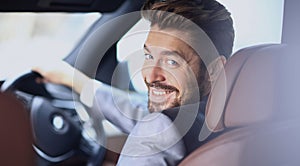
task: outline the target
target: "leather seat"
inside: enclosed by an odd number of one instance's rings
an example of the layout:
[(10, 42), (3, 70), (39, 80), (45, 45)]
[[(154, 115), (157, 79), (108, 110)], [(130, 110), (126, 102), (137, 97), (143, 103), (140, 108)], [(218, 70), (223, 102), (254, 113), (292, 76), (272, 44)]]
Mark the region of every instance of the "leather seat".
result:
[(300, 150), (300, 97), (300, 57), (294, 48), (278, 44), (269, 44), (250, 47), (240, 50), (231, 57), (227, 63), (224, 71), (220, 76), (211, 93), (206, 108), (206, 125), (211, 132), (222, 132), (219, 136), (200, 147), (181, 162), (181, 166), (188, 165), (230, 166), (261, 165), (267, 166), (280, 165), (300, 165), (300, 159), (298, 155)]
[(33, 141), (30, 123), (28, 110), (26, 110), (19, 100), (15, 99), (15, 97), (11, 95), (0, 93), (0, 113), (1, 111), (0, 120), (0, 130), (1, 134), (0, 139), (0, 161), (1, 165), (6, 165), (15, 166), (19, 165), (26, 166), (31, 166), (35, 165), (35, 157), (34, 152), (32, 146)]

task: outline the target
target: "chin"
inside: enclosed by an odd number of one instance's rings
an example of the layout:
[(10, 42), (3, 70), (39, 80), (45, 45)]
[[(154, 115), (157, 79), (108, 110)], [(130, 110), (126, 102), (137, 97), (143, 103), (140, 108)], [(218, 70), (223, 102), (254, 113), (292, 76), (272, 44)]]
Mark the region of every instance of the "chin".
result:
[(170, 103), (154, 103), (150, 101), (148, 101), (148, 109), (150, 113), (155, 112), (161, 112), (161, 111), (176, 107), (180, 106), (181, 105), (180, 102), (179, 103), (177, 99), (176, 101), (174, 101)]

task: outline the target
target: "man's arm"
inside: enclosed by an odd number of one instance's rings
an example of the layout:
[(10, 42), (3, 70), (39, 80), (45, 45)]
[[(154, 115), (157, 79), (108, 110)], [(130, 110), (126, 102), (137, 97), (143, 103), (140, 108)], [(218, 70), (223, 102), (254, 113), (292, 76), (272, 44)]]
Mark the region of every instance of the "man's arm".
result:
[(91, 108), (91, 111), (93, 111), (93, 115), (98, 116), (103, 116), (109, 121), (115, 125), (125, 133), (130, 133), (137, 121), (142, 119), (148, 112), (147, 107), (147, 101), (144, 96), (139, 95), (131, 92), (120, 90), (111, 86), (107, 85), (95, 80), (89, 80), (82, 88), (80, 96), (80, 100), (86, 105)]
[(67, 86), (71, 88), (80, 95), (80, 99), (86, 106), (90, 107), (94, 116), (103, 116), (112, 123), (118, 127), (124, 132), (129, 133), (138, 119), (142, 118), (147, 112), (147, 101), (140, 98), (145, 98), (131, 93), (114, 88), (108, 85), (103, 84), (91, 78), (90, 78), (80, 71), (71, 66), (65, 62), (59, 61), (54, 62), (50, 62), (46, 65), (32, 68), (33, 71), (40, 73), (43, 77), (45, 82), (50, 82)]

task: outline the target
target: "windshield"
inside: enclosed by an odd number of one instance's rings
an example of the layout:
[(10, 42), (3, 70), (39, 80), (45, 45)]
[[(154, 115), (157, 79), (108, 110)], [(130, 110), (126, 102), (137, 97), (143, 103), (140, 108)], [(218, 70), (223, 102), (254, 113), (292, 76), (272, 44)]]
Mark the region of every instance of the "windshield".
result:
[(39, 63), (44, 63), (52, 59), (63, 59), (68, 54), (90, 26), (94, 22), (101, 17), (101, 13), (0, 13), (1, 26), (0, 27), (0, 59), (1, 57), (0, 66), (0, 80), (3, 80), (9, 77), (12, 77), (17, 74), (28, 69), (29, 70), (32, 65)]

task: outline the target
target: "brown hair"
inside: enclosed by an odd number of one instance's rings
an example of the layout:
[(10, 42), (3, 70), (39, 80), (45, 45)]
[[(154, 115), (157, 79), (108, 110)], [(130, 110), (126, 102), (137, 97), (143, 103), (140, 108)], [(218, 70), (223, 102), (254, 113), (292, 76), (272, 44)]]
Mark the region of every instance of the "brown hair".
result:
[[(162, 1), (148, 0), (144, 5), (142, 9), (142, 16), (147, 20), (151, 21), (151, 26), (156, 25), (162, 29), (170, 28), (174, 28), (180, 30), (189, 30), (189, 24), (184, 24), (190, 20), (196, 24), (206, 33), (213, 43), (218, 51), (220, 55), (224, 55), (227, 59), (231, 55), (233, 46), (234, 36), (233, 22), (230, 14), (223, 5), (214, 0), (168, 0)], [(146, 12), (146, 10), (156, 10), (153, 12)], [(174, 17), (175, 14), (183, 17)]]
[[(193, 39), (192, 40), (196, 42), (202, 39), (197, 39), (198, 35), (193, 34), (194, 27), (189, 22), (193, 22), (205, 32), (212, 42), (220, 55), (224, 55), (227, 59), (232, 53), (232, 50), (234, 38), (234, 34), (233, 23), (231, 15), (223, 5), (214, 0), (147, 0), (144, 5), (142, 9), (142, 14), (143, 18), (150, 21), (152, 26), (157, 25), (160, 29), (164, 29), (171, 28), (185, 32), (190, 32)], [(202, 60), (200, 66), (199, 81), (198, 81), (201, 98), (206, 95), (210, 92), (211, 87), (207, 70), (205, 65)], [(151, 12), (147, 11), (151, 10)], [(213, 59), (209, 60), (212, 61)]]

